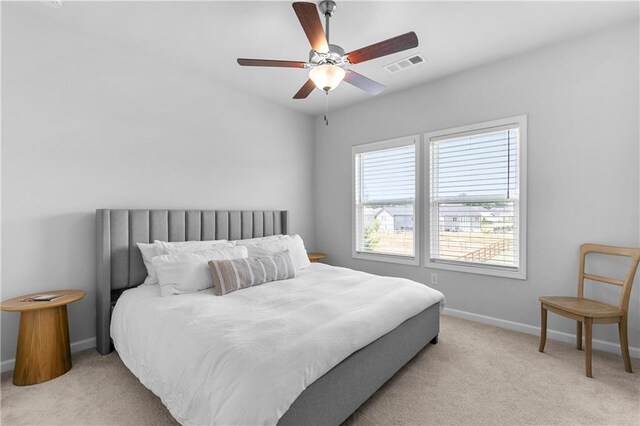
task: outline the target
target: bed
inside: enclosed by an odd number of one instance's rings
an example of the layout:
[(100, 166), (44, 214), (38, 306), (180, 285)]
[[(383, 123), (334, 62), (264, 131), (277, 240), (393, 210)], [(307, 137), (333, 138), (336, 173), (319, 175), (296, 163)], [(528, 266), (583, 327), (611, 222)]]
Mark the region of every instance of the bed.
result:
[[(145, 325), (144, 315), (158, 319), (156, 329), (166, 329), (184, 315), (179, 309), (201, 312), (206, 303), (229, 303), (241, 298), (276, 301), (289, 299), (276, 293), (293, 289), (307, 289), (316, 298), (319, 291), (328, 297), (331, 292), (338, 289), (332, 277), (344, 276), (356, 288), (363, 279), (375, 284), (382, 278), (350, 270), (314, 264), (294, 279), (237, 292), (217, 299), (206, 291), (199, 294), (159, 298), (152, 288), (138, 287), (146, 278), (146, 270), (136, 243), (157, 240), (180, 241), (222, 239), (234, 240), (289, 233), (288, 211), (143, 210), (102, 210), (96, 211), (97, 231), (97, 345), (99, 353), (106, 354), (113, 350), (110, 332), (112, 312), (121, 295), (114, 319), (114, 339), (124, 363), (144, 384), (158, 395), (176, 418), (184, 424), (200, 423), (202, 418), (190, 417), (173, 399), (176, 393), (184, 394), (192, 389), (183, 388), (181, 392), (163, 389), (166, 384), (154, 379), (160, 376), (162, 361), (152, 355), (173, 342), (163, 342), (164, 336)], [(357, 349), (339, 355), (331, 362), (309, 375), (307, 383), (295, 383), (299, 390), (283, 396), (286, 392), (256, 393), (258, 397), (273, 399), (278, 406), (258, 421), (253, 417), (244, 417), (236, 423), (291, 424), (340, 424), (406, 363), (429, 343), (437, 343), (441, 300), (435, 294), (432, 301), (411, 305), (407, 319), (396, 316), (386, 325), (390, 328), (382, 332), (363, 328), (341, 344)], [(199, 350), (196, 339), (179, 341), (187, 356), (196, 357)], [(329, 323), (336, 328), (323, 330), (322, 339), (331, 340), (341, 325)], [(206, 317), (201, 323), (213, 324), (227, 317)], [(143, 329), (154, 336), (148, 343), (135, 345), (145, 336)], [(298, 346), (299, 350), (320, 351), (325, 347), (309, 348), (305, 345)], [(174, 326), (174, 339), (187, 339), (175, 331), (180, 329)], [(415, 283), (405, 285), (408, 291), (417, 291)], [(235, 423), (227, 417), (215, 417), (226, 423)], [(178, 312), (180, 316), (172, 318), (166, 312)], [(203, 394), (211, 390), (200, 385)], [(380, 287), (380, 297), (388, 297)], [(301, 295), (301, 300), (309, 299), (309, 295)], [(362, 315), (374, 315), (363, 309)], [(375, 291), (368, 291), (374, 301)], [(300, 303), (294, 297), (289, 303)], [(167, 327), (158, 325), (165, 320)], [(208, 372), (217, 367), (211, 364)], [(273, 333), (273, 329), (260, 332)], [(239, 362), (232, 357), (225, 359)]]

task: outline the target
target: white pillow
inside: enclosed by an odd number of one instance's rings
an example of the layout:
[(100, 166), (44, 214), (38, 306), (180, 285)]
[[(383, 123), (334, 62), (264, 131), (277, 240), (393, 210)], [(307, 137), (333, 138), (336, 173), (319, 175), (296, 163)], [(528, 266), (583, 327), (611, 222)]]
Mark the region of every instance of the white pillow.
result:
[(208, 264), (209, 260), (229, 260), (248, 257), (248, 252), (245, 246), (233, 247), (198, 251), (193, 253), (169, 254), (154, 257), (152, 263), (157, 273), (162, 296), (200, 291), (212, 287), (213, 283)]
[(152, 263), (152, 259), (157, 256), (157, 249), (156, 244), (152, 243), (136, 243), (142, 255), (143, 261), (147, 271), (147, 276), (145, 279), (144, 284), (153, 285), (158, 284), (158, 280), (157, 275)]
[(281, 239), (284, 237), (281, 233), (277, 235), (262, 237), (260, 237), (248, 239), (235, 240), (229, 241), (235, 245), (240, 243), (245, 244), (249, 244), (254, 243), (271, 240), (276, 240)]
[(302, 238), (297, 234), (290, 236), (286, 236), (282, 239), (287, 242), (287, 245), (295, 264), (297, 265), (297, 269), (303, 269), (310, 266), (310, 261), (308, 257), (307, 252)]
[(237, 240), (237, 246), (245, 245), (248, 250), (249, 256), (269, 256), (284, 251), (289, 251), (294, 263), (296, 271), (308, 267), (310, 264), (302, 238), (297, 234), (292, 236), (286, 235), (279, 239), (272, 239), (255, 242), (245, 242), (248, 240)]
[(147, 276), (143, 284), (152, 285), (158, 284), (158, 276), (152, 263), (152, 259), (157, 256), (167, 254), (174, 254), (198, 251), (201, 250), (230, 246), (232, 245), (225, 240), (195, 241), (178, 242), (166, 242), (155, 240), (154, 243), (136, 243), (142, 255), (143, 261), (147, 271)]
[(233, 245), (226, 240), (193, 241), (177, 242), (170, 242), (155, 240), (154, 242), (157, 248), (157, 255), (189, 253), (204, 250), (223, 248), (232, 246)]

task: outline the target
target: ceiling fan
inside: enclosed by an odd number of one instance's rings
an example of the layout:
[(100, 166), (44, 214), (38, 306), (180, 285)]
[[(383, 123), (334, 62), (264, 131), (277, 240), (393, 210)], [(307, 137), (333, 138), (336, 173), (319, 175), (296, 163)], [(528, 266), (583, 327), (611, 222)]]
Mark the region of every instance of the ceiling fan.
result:
[(293, 97), (295, 99), (305, 99), (316, 87), (327, 93), (337, 87), (342, 80), (372, 95), (376, 95), (382, 92), (385, 86), (358, 73), (349, 69), (350, 65), (356, 64), (413, 48), (418, 47), (418, 40), (414, 31), (395, 37), (346, 53), (342, 47), (329, 43), (329, 21), (336, 8), (336, 3), (331, 0), (323, 0), (317, 6), (325, 17), (325, 26), (324, 30), (315, 3), (305, 2), (294, 2), (292, 6), (312, 47), (308, 62), (284, 60), (272, 60), (237, 58), (238, 64), (244, 66), (280, 67), (310, 69), (309, 74), (309, 79)]

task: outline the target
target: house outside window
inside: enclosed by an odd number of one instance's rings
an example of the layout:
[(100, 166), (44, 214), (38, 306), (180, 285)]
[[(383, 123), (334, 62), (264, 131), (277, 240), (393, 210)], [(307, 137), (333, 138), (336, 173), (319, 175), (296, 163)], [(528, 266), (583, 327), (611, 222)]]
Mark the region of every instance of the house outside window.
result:
[(415, 265), (419, 264), (417, 240), (416, 199), (418, 183), (417, 176), (418, 146), (418, 135), (403, 138), (354, 146), (352, 150), (353, 226), (353, 257), (357, 258)]
[(429, 196), (424, 205), (429, 225), (424, 239), (428, 242), (425, 267), (523, 279), (526, 279), (526, 115), (507, 119), (429, 133), (425, 135), (425, 155), (424, 170), (428, 177)]

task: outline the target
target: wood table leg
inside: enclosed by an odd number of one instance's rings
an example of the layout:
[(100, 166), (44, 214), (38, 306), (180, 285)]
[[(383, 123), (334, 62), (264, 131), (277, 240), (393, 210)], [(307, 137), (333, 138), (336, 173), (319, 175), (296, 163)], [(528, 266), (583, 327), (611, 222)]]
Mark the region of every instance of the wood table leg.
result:
[(585, 368), (587, 377), (592, 378), (592, 322), (592, 318), (585, 318)]
[(539, 347), (539, 352), (544, 352), (545, 344), (546, 344), (547, 324), (547, 308), (546, 310), (543, 304), (541, 304), (541, 327)]
[(13, 385), (22, 386), (36, 384), (53, 379), (69, 371), (71, 367), (71, 359), (67, 312), (66, 305), (45, 309), (23, 311), (21, 314), (15, 368), (13, 376)]

